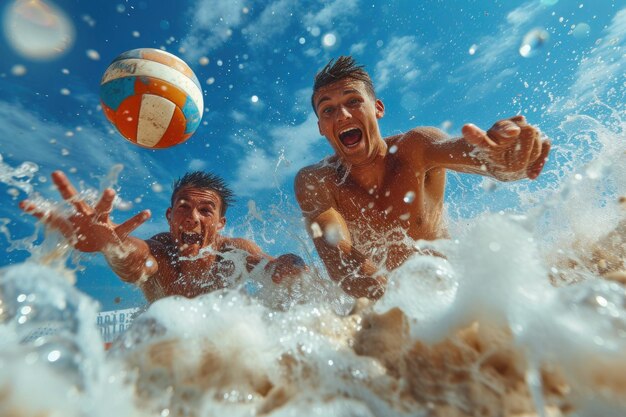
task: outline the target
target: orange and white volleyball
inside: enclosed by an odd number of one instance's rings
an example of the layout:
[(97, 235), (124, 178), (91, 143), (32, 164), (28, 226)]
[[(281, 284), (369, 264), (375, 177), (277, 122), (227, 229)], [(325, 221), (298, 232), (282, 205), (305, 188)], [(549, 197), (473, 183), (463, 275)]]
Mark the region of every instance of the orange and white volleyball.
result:
[(100, 93), (101, 103), (105, 116), (117, 129), (121, 135), (134, 144), (147, 148), (167, 148), (184, 142), (191, 137), (198, 127), (202, 118), (204, 105), (201, 86), (196, 76), (188, 65), (181, 59), (165, 51), (149, 48), (142, 48), (128, 51), (118, 56), (107, 69), (101, 81)]
[(31, 60), (46, 61), (54, 59), (64, 54), (73, 46), (75, 38), (75, 29), (73, 24), (66, 13), (49, 0), (11, 0), (5, 7), (3, 17), (3, 31), (8, 44), (20, 55)]

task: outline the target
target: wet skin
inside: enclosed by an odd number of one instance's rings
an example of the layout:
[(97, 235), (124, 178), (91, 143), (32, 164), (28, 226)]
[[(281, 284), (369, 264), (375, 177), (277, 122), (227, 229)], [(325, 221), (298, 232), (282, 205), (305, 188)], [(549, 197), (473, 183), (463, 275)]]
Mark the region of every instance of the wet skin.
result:
[(188, 187), (179, 190), (175, 196), (173, 207), (167, 209), (166, 215), (170, 228), (169, 232), (158, 234), (145, 241), (129, 235), (150, 217), (150, 211), (141, 212), (121, 224), (113, 223), (110, 216), (116, 193), (111, 189), (105, 190), (97, 203), (93, 207), (82, 199), (64, 173), (57, 171), (52, 174), (52, 179), (63, 199), (74, 206), (75, 212), (68, 215), (57, 210), (44, 210), (32, 202), (24, 201), (19, 204), (21, 208), (44, 222), (47, 227), (59, 230), (78, 251), (85, 252), (101, 252), (113, 270), (122, 280), (138, 284), (149, 302), (172, 294), (193, 297), (224, 287), (235, 269), (233, 262), (225, 260), (225, 254), (238, 252), (248, 272), (263, 260), (268, 261), (264, 269), (270, 274), (273, 281), (278, 284), (284, 279), (295, 277), (308, 269), (302, 260), (297, 255), (287, 254), (274, 258), (266, 254), (253, 242), (245, 239), (226, 237), (219, 234), (227, 221), (221, 214), (221, 198), (213, 190)]
[(296, 177), (295, 191), (310, 233), (331, 277), (349, 294), (359, 297), (379, 298), (384, 293), (386, 272), (395, 269), (417, 250), (413, 242), (420, 239), (431, 240), (448, 237), (443, 222), (443, 206), (447, 169), (490, 176), (505, 181), (537, 177), (543, 167), (550, 148), (549, 142), (541, 140), (537, 129), (527, 124), (523, 116), (498, 121), (487, 133), (470, 124), (463, 126), (463, 138), (451, 139), (437, 128), (421, 127), (399, 135), (382, 138), (377, 121), (384, 116), (385, 109), (383, 103), (369, 95), (362, 80), (344, 79), (317, 90), (313, 99), (316, 109), (320, 134), (326, 137), (336, 153), (329, 159), (302, 169)]

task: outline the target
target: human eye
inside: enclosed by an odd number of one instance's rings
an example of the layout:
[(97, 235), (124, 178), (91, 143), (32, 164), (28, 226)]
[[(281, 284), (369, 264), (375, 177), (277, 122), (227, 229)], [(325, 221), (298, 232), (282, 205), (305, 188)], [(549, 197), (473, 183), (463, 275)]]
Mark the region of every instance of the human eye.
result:
[(211, 215), (213, 211), (212, 208), (208, 207), (201, 207), (199, 210), (199, 211), (203, 216), (207, 216)]
[(355, 106), (361, 103), (361, 99), (358, 97), (353, 97), (348, 100), (348, 104), (352, 106)]
[(334, 109), (335, 108), (331, 106), (327, 106), (323, 108), (322, 107), (321, 114), (326, 115), (331, 115), (333, 113)]

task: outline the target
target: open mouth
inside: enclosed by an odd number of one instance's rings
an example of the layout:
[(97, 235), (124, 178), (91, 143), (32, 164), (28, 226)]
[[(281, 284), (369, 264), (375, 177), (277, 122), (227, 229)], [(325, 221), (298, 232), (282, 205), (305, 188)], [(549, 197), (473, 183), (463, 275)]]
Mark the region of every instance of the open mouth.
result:
[(357, 145), (361, 141), (362, 133), (360, 129), (356, 128), (352, 128), (347, 130), (340, 133), (339, 138), (342, 144), (347, 147), (353, 147)]
[(203, 240), (202, 236), (200, 234), (192, 232), (183, 232), (181, 236), (182, 243), (188, 245), (196, 244), (197, 245), (201, 245)]

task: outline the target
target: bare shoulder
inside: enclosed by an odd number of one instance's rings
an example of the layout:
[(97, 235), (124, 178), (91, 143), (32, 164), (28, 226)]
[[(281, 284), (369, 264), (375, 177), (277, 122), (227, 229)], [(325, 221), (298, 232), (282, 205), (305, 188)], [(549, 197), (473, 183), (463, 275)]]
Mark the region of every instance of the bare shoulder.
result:
[(334, 156), (323, 160), (317, 163), (303, 168), (297, 173), (294, 185), (296, 198), (303, 211), (311, 213), (319, 211), (321, 208), (333, 205), (334, 197), (334, 191), (338, 182), (338, 172), (340, 168), (338, 160)]
[(420, 126), (412, 129), (403, 134), (390, 137), (386, 139), (389, 147), (395, 146), (397, 150), (397, 157), (403, 159), (410, 159), (412, 163), (416, 163), (423, 162), (427, 155), (440, 145), (449, 140), (449, 135), (436, 127), (424, 126)]
[(328, 157), (317, 163), (307, 166), (299, 170), (299, 171), (296, 175), (295, 182), (296, 192), (303, 187), (307, 188), (314, 187), (318, 187), (326, 184), (326, 180), (336, 176), (337, 161), (335, 157)]
[(399, 135), (400, 137), (399, 142), (407, 142), (413, 144), (418, 144), (427, 145), (433, 143), (442, 142), (447, 140), (450, 138), (449, 135), (440, 129), (430, 126), (422, 126), (411, 129), (403, 135)]

